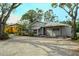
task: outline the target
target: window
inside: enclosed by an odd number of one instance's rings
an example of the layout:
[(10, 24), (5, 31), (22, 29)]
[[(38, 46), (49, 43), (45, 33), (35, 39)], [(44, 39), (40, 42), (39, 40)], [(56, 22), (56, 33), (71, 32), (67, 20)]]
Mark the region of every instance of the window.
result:
[(37, 30), (33, 30), (34, 34), (38, 33), (37, 32)]

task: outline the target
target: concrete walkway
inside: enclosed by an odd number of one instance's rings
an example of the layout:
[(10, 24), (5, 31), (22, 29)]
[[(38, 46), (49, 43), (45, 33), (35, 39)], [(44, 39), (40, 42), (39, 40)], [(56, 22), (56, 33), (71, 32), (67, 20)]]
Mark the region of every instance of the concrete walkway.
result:
[(66, 39), (60, 38), (48, 38), (34, 37), (19, 36), (12, 36), (11, 39), (4, 41), (0, 41), (0, 55), (5, 56), (76, 56), (74, 55), (78, 56), (77, 55), (79, 56), (79, 52), (78, 51), (74, 51), (74, 50), (79, 48), (79, 44), (73, 42)]

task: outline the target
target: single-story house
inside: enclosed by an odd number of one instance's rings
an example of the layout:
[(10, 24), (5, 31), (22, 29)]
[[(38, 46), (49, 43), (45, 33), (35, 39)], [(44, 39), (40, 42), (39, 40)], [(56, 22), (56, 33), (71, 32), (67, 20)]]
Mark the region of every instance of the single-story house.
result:
[(67, 24), (60, 23), (56, 22), (52, 22), (44, 23), (46, 22), (35, 21), (32, 25), (32, 30), (34, 34), (34, 35), (38, 36), (42, 36), (55, 37), (70, 37), (71, 35), (71, 26)]
[(7, 25), (5, 28), (5, 32), (11, 33), (15, 33), (19, 31), (20, 30), (18, 26), (20, 24), (9, 24), (11, 25)]

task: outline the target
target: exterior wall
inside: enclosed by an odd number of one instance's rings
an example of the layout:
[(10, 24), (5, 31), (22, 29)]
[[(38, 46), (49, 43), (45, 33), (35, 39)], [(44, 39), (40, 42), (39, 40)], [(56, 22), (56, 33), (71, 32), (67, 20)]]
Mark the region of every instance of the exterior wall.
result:
[(46, 28), (46, 35), (52, 37), (56, 37), (61, 36), (61, 29), (59, 29), (55, 30), (55, 28), (53, 31), (53, 28)]
[(59, 27), (59, 29), (57, 30), (54, 29), (53, 31), (53, 28), (46, 28), (46, 35), (50, 37), (70, 37), (71, 35), (71, 27)]
[(71, 27), (65, 27), (65, 30), (66, 36), (70, 37), (71, 35)]
[(66, 37), (67, 34), (66, 29), (64, 26), (62, 29), (62, 37)]
[(5, 28), (5, 32), (14, 33), (18, 32), (18, 27), (14, 25), (15, 26), (9, 26)]
[(38, 36), (40, 35), (43, 35), (43, 30), (42, 26), (44, 26), (44, 23), (40, 22), (37, 22), (32, 25), (32, 29), (37, 31), (38, 32), (34, 34)]
[(63, 28), (62, 29), (62, 36), (65, 37), (70, 37), (71, 35), (71, 27), (65, 27)]

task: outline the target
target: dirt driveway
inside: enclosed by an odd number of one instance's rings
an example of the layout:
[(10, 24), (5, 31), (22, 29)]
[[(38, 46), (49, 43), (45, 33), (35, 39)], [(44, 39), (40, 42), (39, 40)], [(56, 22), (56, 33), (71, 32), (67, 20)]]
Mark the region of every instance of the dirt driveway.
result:
[(35, 37), (21, 36), (12, 36), (11, 39), (4, 41), (0, 41), (0, 55), (5, 56), (76, 56), (74, 55), (79, 56), (79, 52), (78, 51), (74, 51), (74, 50), (79, 49), (79, 44), (73, 42), (65, 38), (49, 38)]

